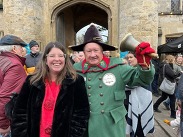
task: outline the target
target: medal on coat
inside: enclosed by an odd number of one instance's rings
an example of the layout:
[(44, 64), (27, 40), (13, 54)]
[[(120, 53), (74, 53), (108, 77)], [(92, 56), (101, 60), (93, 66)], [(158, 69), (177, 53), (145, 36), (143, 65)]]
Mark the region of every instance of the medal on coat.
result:
[(107, 86), (113, 86), (115, 84), (116, 80), (116, 78), (114, 74), (110, 73), (106, 73), (103, 77), (102, 82), (103, 80), (103, 83)]

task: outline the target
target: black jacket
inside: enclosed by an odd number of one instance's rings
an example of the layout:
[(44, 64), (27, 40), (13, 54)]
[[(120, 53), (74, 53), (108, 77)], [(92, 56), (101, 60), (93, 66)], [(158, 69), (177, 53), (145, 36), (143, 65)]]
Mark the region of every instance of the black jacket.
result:
[[(89, 117), (89, 106), (85, 84), (84, 79), (79, 75), (76, 81), (74, 81), (69, 77), (65, 78), (62, 83), (60, 92), (59, 92), (56, 103), (54, 113), (52, 126), (51, 137), (82, 137), (87, 126)], [(11, 131), (12, 133), (12, 137), (39, 137), (41, 112), (42, 103), (44, 98), (45, 92), (45, 86), (42, 80), (33, 85), (30, 85), (29, 80), (29, 76), (25, 82), (20, 93), (17, 101), (15, 105), (15, 108), (13, 116)]]
[(160, 84), (162, 82), (164, 77), (165, 77), (172, 82), (176, 82), (176, 78), (180, 76), (181, 74), (181, 72), (175, 72), (173, 69), (173, 64), (169, 64), (169, 63), (162, 62), (160, 65)]

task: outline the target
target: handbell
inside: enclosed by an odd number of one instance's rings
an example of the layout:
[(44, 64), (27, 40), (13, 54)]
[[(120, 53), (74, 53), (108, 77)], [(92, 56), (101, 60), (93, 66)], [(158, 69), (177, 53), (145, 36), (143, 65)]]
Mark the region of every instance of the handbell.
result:
[[(125, 36), (122, 40), (120, 44), (120, 51), (123, 51), (121, 52), (126, 51), (133, 51), (134, 52), (136, 47), (141, 43), (135, 39), (132, 35), (133, 34), (129, 33), (126, 35)], [(158, 54), (154, 53), (151, 53), (147, 55), (151, 56), (149, 57), (155, 58), (159, 58)]]

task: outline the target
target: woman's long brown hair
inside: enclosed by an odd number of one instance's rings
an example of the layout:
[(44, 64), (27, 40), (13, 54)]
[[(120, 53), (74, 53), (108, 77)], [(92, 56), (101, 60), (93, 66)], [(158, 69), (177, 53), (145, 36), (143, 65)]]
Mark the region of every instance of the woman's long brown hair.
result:
[(61, 43), (57, 42), (52, 42), (48, 43), (44, 50), (42, 54), (42, 56), (39, 62), (36, 67), (35, 71), (32, 75), (30, 79), (30, 84), (33, 84), (37, 82), (42, 79), (44, 82), (46, 78), (47, 79), (50, 81), (49, 74), (49, 69), (46, 63), (47, 58), (47, 54), (49, 54), (49, 52), (50, 52), (52, 48), (57, 48), (61, 50), (65, 55), (66, 53), (65, 61), (65, 65), (64, 67), (60, 72), (57, 77), (56, 82), (57, 84), (61, 84), (63, 80), (66, 76), (67, 75), (69, 75), (75, 80), (77, 76), (75, 69), (73, 67), (72, 62), (71, 64), (70, 59), (66, 52), (66, 49), (65, 48)]

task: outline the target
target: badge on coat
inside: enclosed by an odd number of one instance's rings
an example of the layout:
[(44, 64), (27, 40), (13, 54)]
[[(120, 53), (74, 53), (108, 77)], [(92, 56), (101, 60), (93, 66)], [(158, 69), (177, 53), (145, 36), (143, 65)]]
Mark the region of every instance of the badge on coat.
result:
[(102, 82), (103, 80), (103, 83), (107, 86), (113, 86), (115, 84), (116, 80), (116, 78), (114, 74), (110, 73), (106, 73), (103, 77)]

